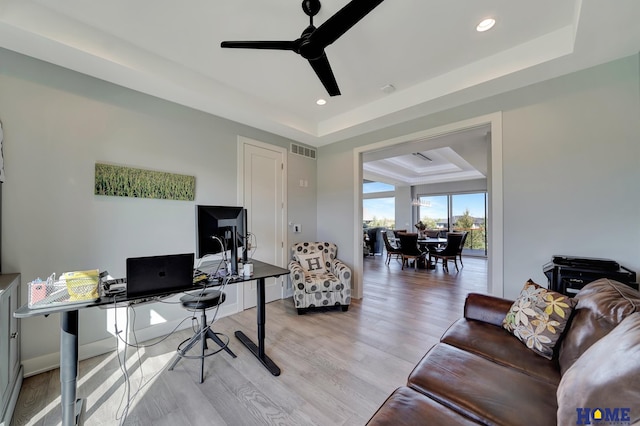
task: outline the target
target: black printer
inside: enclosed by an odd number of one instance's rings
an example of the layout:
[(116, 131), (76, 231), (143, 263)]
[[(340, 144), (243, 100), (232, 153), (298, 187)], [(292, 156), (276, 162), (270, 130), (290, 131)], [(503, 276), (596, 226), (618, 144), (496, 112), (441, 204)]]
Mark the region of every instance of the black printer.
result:
[(543, 266), (543, 271), (549, 281), (549, 289), (553, 290), (566, 295), (572, 297), (587, 284), (600, 278), (608, 278), (628, 285), (635, 289), (639, 288), (636, 278), (636, 273), (614, 261), (609, 259), (593, 258), (584, 258), (561, 255), (554, 255), (551, 261)]

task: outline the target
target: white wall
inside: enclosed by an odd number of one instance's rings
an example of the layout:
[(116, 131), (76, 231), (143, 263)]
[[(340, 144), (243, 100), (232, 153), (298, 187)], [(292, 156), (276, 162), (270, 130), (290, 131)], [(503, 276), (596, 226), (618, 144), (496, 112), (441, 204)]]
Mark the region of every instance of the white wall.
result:
[[(195, 204), (236, 205), (237, 135), (289, 148), (290, 141), (274, 135), (145, 95), (14, 53), (0, 49), (0, 116), (5, 132), (4, 148), (6, 181), (3, 187), (2, 238), (2, 272), (22, 272), (23, 288), (22, 301), (26, 302), (26, 282), (56, 272), (94, 268), (108, 271), (114, 276), (125, 276), (125, 258), (130, 257), (195, 251)], [(97, 161), (196, 176), (196, 202), (94, 196), (94, 166)], [(53, 315), (22, 320), (22, 354), (27, 374), (53, 366), (58, 362), (59, 318)], [(111, 311), (91, 309), (80, 312), (80, 332), (81, 354), (89, 356), (116, 345), (108, 330), (113, 328)], [(180, 306), (153, 304), (138, 310), (136, 328), (145, 329), (156, 314), (166, 320), (165, 329), (186, 316)], [(315, 186), (314, 182), (305, 192), (305, 199), (314, 201), (288, 210), (289, 217), (307, 219), (305, 228), (315, 238)], [(303, 173), (315, 181), (315, 162), (291, 155), (287, 164), (297, 172), (290, 174), (296, 179)], [(143, 330), (142, 336), (162, 334), (162, 325)], [(231, 287), (226, 307), (233, 307), (235, 292)]]
[[(635, 189), (640, 178), (638, 160), (640, 156), (640, 87), (639, 54), (620, 60), (489, 98), (320, 148), (318, 155), (318, 232), (347, 248), (354, 247), (353, 235), (354, 197), (354, 148), (503, 110), (502, 144), (504, 221), (502, 225), (504, 236), (504, 296), (515, 297), (528, 277), (546, 285), (542, 267), (555, 254), (613, 258), (625, 266), (640, 272), (640, 227), (635, 223), (640, 214), (640, 200)], [(353, 265), (354, 253), (345, 254), (343, 249), (342, 256)]]

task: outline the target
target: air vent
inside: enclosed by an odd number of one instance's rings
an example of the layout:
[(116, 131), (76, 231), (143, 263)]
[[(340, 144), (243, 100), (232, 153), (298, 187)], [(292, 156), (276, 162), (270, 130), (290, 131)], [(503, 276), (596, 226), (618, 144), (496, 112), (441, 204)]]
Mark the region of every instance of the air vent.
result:
[(296, 144), (292, 143), (291, 142), (290, 148), (290, 152), (294, 154), (306, 157), (311, 159), (316, 160), (316, 151), (315, 149)]

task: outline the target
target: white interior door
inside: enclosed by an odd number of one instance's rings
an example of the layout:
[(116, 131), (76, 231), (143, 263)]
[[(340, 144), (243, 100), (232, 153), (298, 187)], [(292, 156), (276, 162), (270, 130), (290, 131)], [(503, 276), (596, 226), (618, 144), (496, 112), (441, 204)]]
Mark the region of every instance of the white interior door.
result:
[[(255, 236), (250, 254), (254, 259), (284, 267), (285, 257), (285, 165), (286, 153), (285, 149), (244, 138), (240, 138), (243, 162), (242, 169), (243, 204), (247, 210), (248, 230)], [(283, 298), (283, 277), (267, 279), (265, 283), (265, 292), (266, 302)], [(243, 284), (243, 310), (256, 306), (256, 281), (251, 281)]]

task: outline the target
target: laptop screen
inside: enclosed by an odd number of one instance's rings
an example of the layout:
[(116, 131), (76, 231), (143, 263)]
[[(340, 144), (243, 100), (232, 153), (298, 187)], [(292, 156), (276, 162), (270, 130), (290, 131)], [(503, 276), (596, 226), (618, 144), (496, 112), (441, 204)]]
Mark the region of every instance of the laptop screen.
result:
[(126, 258), (127, 298), (141, 298), (164, 295), (188, 290), (193, 288), (194, 253), (178, 254), (146, 257)]

